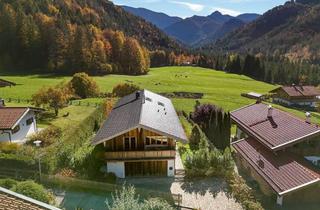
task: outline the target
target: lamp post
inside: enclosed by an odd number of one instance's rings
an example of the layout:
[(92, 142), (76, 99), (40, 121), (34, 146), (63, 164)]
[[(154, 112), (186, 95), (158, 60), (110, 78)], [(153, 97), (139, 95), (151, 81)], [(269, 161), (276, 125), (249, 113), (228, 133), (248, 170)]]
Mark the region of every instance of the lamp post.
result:
[[(41, 183), (41, 165), (40, 156), (40, 152), (38, 152), (38, 161), (39, 175), (39, 179)], [(38, 140), (39, 141), (35, 141), (33, 142), (36, 146), (36, 147), (40, 148), (42, 141)]]

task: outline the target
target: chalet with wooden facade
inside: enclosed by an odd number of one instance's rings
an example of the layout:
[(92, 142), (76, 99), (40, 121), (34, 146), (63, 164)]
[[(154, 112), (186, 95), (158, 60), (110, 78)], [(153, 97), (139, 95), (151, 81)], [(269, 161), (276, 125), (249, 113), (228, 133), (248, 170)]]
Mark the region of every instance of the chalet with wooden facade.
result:
[(302, 120), (283, 111), (273, 108), (269, 105), (262, 103), (256, 103), (231, 112), (231, 119), (237, 126), (236, 142), (231, 143), (236, 152), (236, 161), (239, 168), (250, 174), (259, 184), (262, 192), (268, 195), (277, 194), (277, 203), (282, 205), (284, 198), (288, 200), (297, 199), (305, 199), (308, 201), (320, 200), (320, 170), (312, 161), (308, 161), (310, 156), (315, 157), (320, 157), (320, 126), (311, 123), (310, 115), (306, 116), (306, 120)]
[(103, 144), (105, 149), (105, 158), (107, 171), (115, 173), (117, 177), (124, 178), (127, 176), (143, 176), (147, 175), (166, 176), (174, 176), (175, 170), (176, 141), (187, 142), (186, 136), (172, 103), (169, 99), (154, 93), (147, 90), (142, 90), (121, 98), (114, 107), (104, 124), (98, 132), (93, 141), (93, 145)]
[(269, 92), (272, 94), (272, 98), (274, 103), (278, 103), (283, 105), (301, 107), (309, 107), (314, 108), (317, 106), (317, 102), (319, 102), (320, 90), (313, 86), (303, 86), (294, 85), (290, 86), (283, 86), (275, 89)]

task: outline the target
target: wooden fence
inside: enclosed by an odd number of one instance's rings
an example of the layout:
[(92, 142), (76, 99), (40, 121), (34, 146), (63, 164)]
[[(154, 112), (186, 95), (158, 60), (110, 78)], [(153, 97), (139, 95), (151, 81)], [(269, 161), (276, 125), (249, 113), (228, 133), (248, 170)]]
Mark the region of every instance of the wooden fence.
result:
[[(88, 102), (79, 100), (73, 100), (68, 103), (68, 105), (78, 106), (95, 107), (99, 107), (101, 103), (95, 102), (97, 103), (92, 102)], [(11, 98), (7, 98), (5, 99), (4, 99), (6, 103), (12, 103), (31, 104), (32, 102), (32, 100), (30, 99)]]

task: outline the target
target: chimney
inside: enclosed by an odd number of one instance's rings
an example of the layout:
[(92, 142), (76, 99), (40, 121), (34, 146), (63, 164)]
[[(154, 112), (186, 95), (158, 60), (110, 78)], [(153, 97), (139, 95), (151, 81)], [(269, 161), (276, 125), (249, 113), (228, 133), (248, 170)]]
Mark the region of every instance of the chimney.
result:
[(273, 112), (273, 109), (271, 105), (269, 105), (268, 108), (268, 112), (267, 116), (268, 118), (272, 118), (273, 113), (272, 115)]
[(5, 103), (4, 99), (1, 99), (0, 97), (0, 108), (3, 107), (5, 107)]
[(306, 112), (305, 116), (306, 114), (306, 123), (312, 124), (311, 123), (311, 113), (310, 112)]

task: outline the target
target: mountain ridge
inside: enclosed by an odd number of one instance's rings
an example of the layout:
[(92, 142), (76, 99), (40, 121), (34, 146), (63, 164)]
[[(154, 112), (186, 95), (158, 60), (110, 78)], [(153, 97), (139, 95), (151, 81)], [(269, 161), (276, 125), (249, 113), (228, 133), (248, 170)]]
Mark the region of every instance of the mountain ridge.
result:
[(286, 58), (292, 61), (297, 61), (306, 60), (312, 62), (319, 63), (320, 55), (318, 51), (320, 48), (319, 42), (320, 38), (320, 3), (314, 3), (315, 1), (300, 0), (295, 2), (288, 2), (283, 5), (274, 8), (268, 11), (258, 19), (231, 33), (214, 43), (212, 43), (206, 47), (208, 51), (237, 52), (244, 53), (249, 52), (253, 54), (257, 54), (259, 53), (268, 56), (273, 56)]
[[(244, 24), (234, 24), (234, 22), (228, 26), (224, 25), (231, 19), (237, 19), (241, 21), (246, 24), (254, 20), (260, 16), (260, 15), (253, 13), (245, 13), (238, 16), (234, 17), (230, 15), (224, 15), (220, 12), (216, 11), (207, 16), (201, 16), (195, 15), (184, 19), (180, 19), (176, 17), (172, 17), (163, 13), (154, 12), (154, 11), (143, 8), (137, 8), (122, 6), (128, 11), (154, 24), (164, 31), (167, 34), (178, 41), (190, 46), (198, 45), (203, 43), (207, 43), (213, 41), (238, 28)], [(165, 28), (162, 22), (166, 22), (164, 21), (169, 20), (171, 24), (167, 24)], [(161, 19), (155, 20), (156, 15)], [(154, 17), (150, 18), (153, 13)], [(147, 11), (147, 16), (145, 12), (145, 11)], [(159, 17), (159, 13), (161, 16)]]

